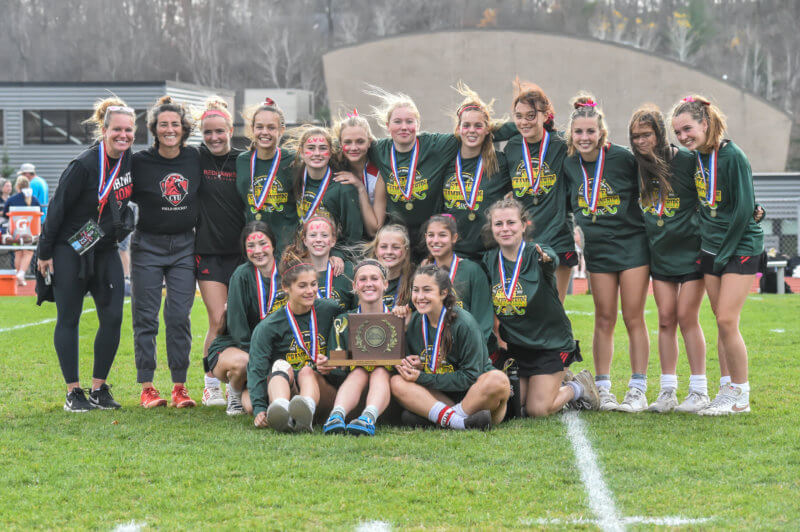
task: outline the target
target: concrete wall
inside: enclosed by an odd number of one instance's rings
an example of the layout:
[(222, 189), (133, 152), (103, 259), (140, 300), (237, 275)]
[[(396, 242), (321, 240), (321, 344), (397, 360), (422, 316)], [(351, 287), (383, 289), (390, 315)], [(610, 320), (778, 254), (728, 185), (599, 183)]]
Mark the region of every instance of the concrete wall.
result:
[[(729, 137), (737, 142), (750, 157), (754, 171), (782, 171), (787, 161), (791, 123), (789, 115), (758, 97), (690, 67), (652, 54), (605, 42), (545, 33), (502, 31), (455, 31), (401, 36), (333, 50), (322, 57), (332, 114), (358, 107), (363, 115), (376, 100), (362, 93), (369, 82), (390, 91), (402, 91), (414, 98), (422, 115), (422, 129), (430, 131), (452, 131), (452, 113), (461, 97), (451, 88), (460, 78), (487, 99), (496, 98), (495, 109), (498, 115), (509, 114), (512, 97), (512, 81), (515, 76), (538, 83), (553, 100), (558, 127), (564, 127), (570, 111), (569, 100), (579, 89), (589, 90), (598, 98), (606, 114), (612, 141), (626, 146), (628, 121), (635, 107), (644, 102), (655, 102), (666, 113), (683, 95), (698, 92), (714, 99), (728, 116)], [(376, 129), (376, 136), (383, 136), (383, 130)]]

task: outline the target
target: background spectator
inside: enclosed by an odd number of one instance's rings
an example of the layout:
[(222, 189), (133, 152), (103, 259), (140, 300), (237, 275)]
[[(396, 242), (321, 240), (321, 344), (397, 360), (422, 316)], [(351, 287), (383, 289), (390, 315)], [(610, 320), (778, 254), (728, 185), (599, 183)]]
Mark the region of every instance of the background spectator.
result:
[(47, 182), (36, 174), (35, 166), (30, 163), (25, 163), (20, 166), (18, 174), (27, 177), (30, 182), (30, 187), (33, 191), (33, 195), (38, 201), (42, 211), (42, 222), (44, 222), (47, 210), (49, 190)]

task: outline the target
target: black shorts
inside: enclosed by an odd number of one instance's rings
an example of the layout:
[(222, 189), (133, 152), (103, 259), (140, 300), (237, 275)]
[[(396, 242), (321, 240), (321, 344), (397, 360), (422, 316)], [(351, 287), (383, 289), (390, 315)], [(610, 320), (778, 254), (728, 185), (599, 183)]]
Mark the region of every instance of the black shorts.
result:
[(215, 255), (211, 254), (201, 255), (195, 255), (196, 267), (196, 277), (198, 281), (213, 281), (225, 284), (227, 286), (234, 271), (242, 263), (242, 259), (239, 254), (221, 255)]
[(531, 349), (517, 345), (509, 344), (507, 358), (515, 358), (518, 368), (518, 374), (520, 378), (527, 378), (536, 375), (552, 375), (560, 372), (573, 363), (582, 361), (579, 344), (576, 340), (575, 347), (572, 351), (568, 352), (553, 350), (545, 350)]
[(578, 251), (568, 251), (564, 252), (557, 253), (559, 260), (559, 265), (565, 265), (563, 266), (573, 267), (578, 265)]
[(682, 275), (663, 275), (655, 273), (651, 271), (651, 276), (653, 280), (661, 281), (666, 282), (677, 284), (681, 284), (692, 281), (699, 280), (703, 279), (703, 273), (697, 271)]
[(755, 256), (732, 256), (728, 262), (720, 272), (714, 272), (714, 263), (716, 256), (702, 250), (697, 263), (699, 273), (720, 277), (724, 274), (730, 273), (744, 275), (752, 275), (760, 272), (764, 272), (766, 268), (766, 257), (765, 253)]

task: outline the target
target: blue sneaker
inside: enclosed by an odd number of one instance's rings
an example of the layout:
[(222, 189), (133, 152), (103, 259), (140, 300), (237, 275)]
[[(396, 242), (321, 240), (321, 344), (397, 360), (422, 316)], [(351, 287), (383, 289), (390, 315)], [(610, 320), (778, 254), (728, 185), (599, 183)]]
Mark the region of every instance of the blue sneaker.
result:
[(352, 435), (359, 436), (361, 435), (374, 436), (375, 432), (375, 424), (366, 416), (363, 415), (358, 418), (347, 425), (346, 428), (347, 433)]
[(332, 413), (323, 426), (323, 434), (344, 434), (346, 426), (344, 418), (338, 413)]

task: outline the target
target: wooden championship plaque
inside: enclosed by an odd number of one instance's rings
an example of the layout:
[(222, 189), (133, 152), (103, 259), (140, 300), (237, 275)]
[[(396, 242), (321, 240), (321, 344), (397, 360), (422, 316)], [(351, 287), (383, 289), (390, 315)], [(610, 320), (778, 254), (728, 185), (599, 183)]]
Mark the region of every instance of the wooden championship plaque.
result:
[(348, 329), (348, 345), (346, 351), (341, 345), (331, 346), (329, 353), (329, 360), (326, 365), (331, 366), (390, 366), (400, 364), (405, 356), (405, 324), (403, 319), (389, 313), (369, 313), (365, 314), (353, 313), (348, 315), (348, 324), (344, 325), (340, 320), (335, 320), (334, 326), (337, 332), (337, 341), (340, 333)]

